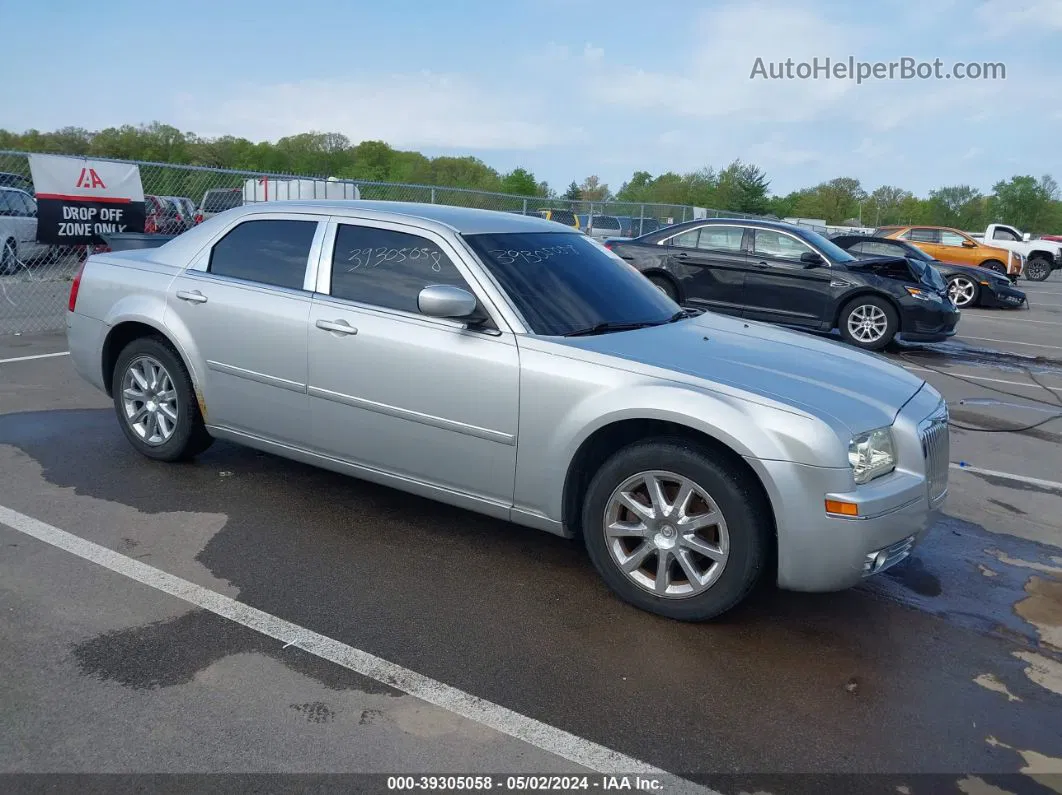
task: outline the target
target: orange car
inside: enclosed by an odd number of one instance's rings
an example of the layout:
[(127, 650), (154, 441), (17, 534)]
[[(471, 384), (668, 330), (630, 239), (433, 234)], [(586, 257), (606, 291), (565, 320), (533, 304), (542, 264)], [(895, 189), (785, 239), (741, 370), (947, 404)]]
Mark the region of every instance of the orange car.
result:
[(1021, 255), (1003, 248), (987, 245), (956, 229), (936, 226), (885, 226), (875, 230), (872, 235), (905, 240), (916, 246), (935, 259), (949, 263), (984, 267), (1006, 275), (1014, 282), (1024, 269), (1024, 259)]

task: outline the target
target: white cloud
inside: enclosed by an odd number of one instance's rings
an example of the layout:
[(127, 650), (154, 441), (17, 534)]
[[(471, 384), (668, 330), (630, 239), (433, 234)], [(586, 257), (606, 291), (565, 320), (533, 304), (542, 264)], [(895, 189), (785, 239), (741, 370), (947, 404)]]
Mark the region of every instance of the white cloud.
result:
[(497, 89), (489, 91), (485, 84), (460, 76), (421, 72), (336, 80), (322, 79), (272, 85), (236, 86), (224, 96), (185, 98), (178, 101), (178, 126), (208, 135), (236, 134), (256, 139), (273, 139), (310, 130), (341, 132), (354, 141), (379, 139), (401, 148), (532, 149), (549, 145), (568, 144), (582, 139), (581, 130), (567, 126), (560, 129), (546, 120), (546, 112), (526, 96)]
[(974, 24), (988, 37), (1000, 38), (1017, 34), (1024, 30), (1045, 32), (1062, 29), (1062, 3), (1057, 0), (986, 0), (977, 7)]
[(832, 106), (854, 88), (852, 83), (835, 79), (785, 80), (751, 79), (757, 57), (767, 65), (792, 59), (796, 63), (829, 56), (836, 60), (857, 49), (863, 32), (834, 21), (814, 11), (794, 8), (786, 3), (761, 1), (728, 6), (700, 13), (691, 29), (694, 50), (681, 71), (662, 72), (621, 65), (611, 65), (600, 59), (585, 70), (588, 99), (604, 104), (622, 105), (634, 109), (650, 109), (693, 119), (725, 118), (740, 113), (744, 121), (801, 121), (815, 118), (824, 108)]

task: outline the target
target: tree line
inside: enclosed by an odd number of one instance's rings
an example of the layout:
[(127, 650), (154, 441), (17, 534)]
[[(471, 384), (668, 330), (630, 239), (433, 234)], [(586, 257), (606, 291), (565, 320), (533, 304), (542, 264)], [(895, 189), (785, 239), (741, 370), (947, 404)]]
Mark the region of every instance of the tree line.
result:
[(478, 158), (449, 156), (428, 157), (418, 152), (397, 150), (381, 140), (355, 143), (342, 134), (311, 132), (285, 137), (275, 142), (256, 142), (233, 136), (206, 138), (158, 122), (149, 125), (112, 127), (94, 132), (73, 126), (50, 132), (31, 130), (19, 133), (0, 129), (0, 149), (104, 157), (293, 175), (328, 176), (371, 182), (405, 183), (486, 191), (532, 197), (540, 200), (563, 199), (582, 203), (612, 201), (699, 206), (720, 211), (773, 216), (821, 219), (832, 225), (877, 226), (902, 223), (941, 225), (979, 232), (990, 222), (1005, 222), (1035, 233), (1062, 232), (1062, 199), (1057, 182), (1050, 176), (1016, 175), (996, 183), (988, 195), (969, 185), (943, 186), (922, 197), (900, 187), (885, 185), (867, 191), (856, 177), (843, 176), (783, 195), (772, 194), (767, 174), (757, 166), (737, 160), (718, 170), (711, 167), (688, 173), (667, 172), (656, 176), (639, 170), (614, 191), (593, 174), (559, 192), (524, 167), (501, 173)]

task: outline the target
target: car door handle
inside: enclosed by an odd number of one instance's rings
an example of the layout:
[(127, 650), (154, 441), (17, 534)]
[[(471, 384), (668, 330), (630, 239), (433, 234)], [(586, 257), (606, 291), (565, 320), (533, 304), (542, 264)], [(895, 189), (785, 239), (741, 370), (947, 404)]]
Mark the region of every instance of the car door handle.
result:
[(193, 303), (204, 303), (208, 301), (207, 297), (197, 290), (193, 291), (177, 291), (176, 295), (179, 299)]
[(769, 263), (764, 261), (761, 261), (756, 264), (756, 267), (763, 269), (765, 269), (771, 267)]
[(686, 252), (679, 252), (674, 255), (678, 258), (685, 259), (689, 257), (690, 255)]
[(346, 335), (353, 335), (357, 334), (357, 328), (350, 326), (345, 320), (331, 321), (320, 319), (316, 321), (316, 327), (323, 330), (334, 332)]

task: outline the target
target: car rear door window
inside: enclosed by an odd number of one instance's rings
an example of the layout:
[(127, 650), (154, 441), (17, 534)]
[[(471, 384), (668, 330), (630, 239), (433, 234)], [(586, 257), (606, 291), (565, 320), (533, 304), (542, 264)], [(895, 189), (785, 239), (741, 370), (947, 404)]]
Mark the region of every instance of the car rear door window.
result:
[(925, 243), (938, 243), (940, 239), (939, 234), (939, 230), (928, 228), (913, 228), (900, 237), (916, 243), (920, 242)]
[(670, 243), (671, 245), (682, 248), (697, 248), (698, 244), (698, 240), (701, 230), (699, 227), (682, 233), (671, 238)]
[(208, 269), (210, 273), (274, 286), (300, 290), (303, 288), (309, 254), (318, 223), (310, 220), (263, 219), (246, 221), (236, 226), (212, 248)]
[(387, 309), (419, 314), (418, 295), (426, 286), (446, 285), (469, 289), (468, 285), (452, 261), (438, 245), (425, 237), (387, 229), (349, 224), (340, 224), (337, 231), (331, 268), (331, 295), (336, 298), (353, 301)]
[(742, 249), (743, 229), (739, 227), (733, 227), (709, 225), (701, 228), (697, 245), (699, 249), (740, 253)]

